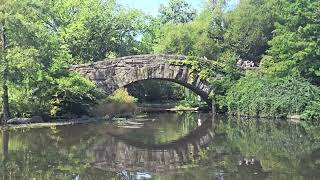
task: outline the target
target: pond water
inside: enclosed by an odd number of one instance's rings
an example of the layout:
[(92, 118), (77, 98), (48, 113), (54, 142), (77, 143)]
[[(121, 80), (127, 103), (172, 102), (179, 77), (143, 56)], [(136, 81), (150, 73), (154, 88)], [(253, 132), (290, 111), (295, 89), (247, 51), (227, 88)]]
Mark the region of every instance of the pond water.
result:
[(232, 179), (246, 180), (275, 179), (308, 179), (312, 180), (320, 179), (320, 128), (302, 123), (298, 124), (271, 120), (238, 120), (228, 117), (213, 117), (209, 114), (193, 113), (161, 113), (141, 116), (127, 123), (110, 124), (105, 122), (70, 126), (53, 126), (49, 128), (27, 129), (18, 129), (1, 132), (1, 157), (0, 173), (2, 179), (72, 179), (76, 180), (87, 179), (129, 179), (183, 180)]

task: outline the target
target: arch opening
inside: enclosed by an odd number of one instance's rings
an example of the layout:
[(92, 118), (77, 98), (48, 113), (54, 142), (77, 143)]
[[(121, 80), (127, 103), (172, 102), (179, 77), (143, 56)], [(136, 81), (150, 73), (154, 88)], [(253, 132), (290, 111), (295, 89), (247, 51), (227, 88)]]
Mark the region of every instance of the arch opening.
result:
[(127, 89), (130, 94), (138, 99), (139, 103), (172, 103), (187, 102), (187, 101), (195, 106), (202, 107), (209, 106), (205, 108), (211, 108), (211, 102), (207, 94), (198, 89), (194, 86), (183, 81), (180, 81), (176, 79), (158, 78), (152, 78), (150, 79), (144, 79), (135, 81), (125, 85), (123, 87)]

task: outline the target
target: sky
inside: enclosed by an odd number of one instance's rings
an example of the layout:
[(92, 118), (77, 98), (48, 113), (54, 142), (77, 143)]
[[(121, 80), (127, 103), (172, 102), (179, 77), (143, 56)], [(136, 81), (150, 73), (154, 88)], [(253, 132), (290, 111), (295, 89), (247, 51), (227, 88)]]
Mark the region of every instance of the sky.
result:
[[(151, 15), (156, 15), (161, 4), (167, 4), (169, 0), (118, 0), (121, 4), (134, 8), (140, 9), (145, 12)], [(203, 0), (186, 0), (187, 2), (197, 9), (200, 9), (202, 5)]]
[[(169, 0), (119, 0), (117, 1), (121, 3), (120, 4), (133, 8), (139, 9), (143, 11), (148, 14), (153, 15), (157, 15), (158, 11), (159, 8), (161, 4), (167, 4)], [(198, 9), (198, 10), (202, 8), (204, 0), (185, 0), (195, 8)], [(230, 3), (228, 7), (232, 8), (240, 1), (238, 0), (232, 0), (228, 3)]]

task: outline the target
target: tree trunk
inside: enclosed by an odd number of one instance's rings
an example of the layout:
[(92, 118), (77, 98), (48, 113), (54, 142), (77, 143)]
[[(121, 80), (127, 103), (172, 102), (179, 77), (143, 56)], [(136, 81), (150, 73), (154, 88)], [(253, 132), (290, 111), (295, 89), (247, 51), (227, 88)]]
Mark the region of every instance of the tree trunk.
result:
[(3, 103), (2, 107), (3, 115), (3, 122), (1, 122), (5, 125), (10, 118), (10, 114), (9, 101), (8, 92), (7, 81), (8, 75), (7, 71), (7, 67), (6, 66), (3, 74), (3, 92), (2, 99)]
[(2, 97), (2, 109), (3, 117), (2, 124), (5, 125), (10, 118), (9, 98), (8, 95), (8, 88), (7, 84), (8, 78), (8, 63), (6, 57), (6, 50), (7, 46), (6, 37), (5, 24), (3, 21), (2, 25), (1, 36), (2, 43), (3, 65), (3, 81), (2, 88), (3, 92)]

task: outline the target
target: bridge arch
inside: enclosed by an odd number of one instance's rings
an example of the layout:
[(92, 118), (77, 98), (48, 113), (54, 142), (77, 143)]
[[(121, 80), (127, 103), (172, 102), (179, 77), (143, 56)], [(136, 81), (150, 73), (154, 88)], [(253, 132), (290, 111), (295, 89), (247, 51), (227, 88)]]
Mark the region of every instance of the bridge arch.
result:
[(199, 75), (191, 71), (191, 68), (186, 65), (181, 65), (172, 62), (187, 60), (187, 56), (171, 55), (137, 55), (135, 56), (130, 56), (113, 59), (109, 59), (93, 63), (87, 64), (75, 65), (71, 67), (71, 71), (75, 71), (85, 76), (95, 83), (97, 87), (103, 89), (106, 94), (112, 94), (116, 89), (127, 86), (132, 83), (152, 79), (164, 80), (174, 82), (190, 89), (202, 98), (211, 108), (211, 101), (209, 97), (211, 90), (206, 80), (201, 79)]

